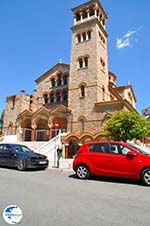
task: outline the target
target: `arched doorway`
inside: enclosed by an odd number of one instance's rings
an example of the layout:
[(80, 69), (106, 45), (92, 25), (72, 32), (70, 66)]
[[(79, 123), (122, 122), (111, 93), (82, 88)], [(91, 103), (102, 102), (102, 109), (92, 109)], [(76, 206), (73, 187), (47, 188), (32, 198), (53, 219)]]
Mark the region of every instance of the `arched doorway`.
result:
[(74, 138), (75, 139), (71, 139), (69, 143), (68, 150), (68, 158), (73, 158), (77, 152), (79, 148), (78, 141), (78, 140)]
[(36, 127), (37, 125), (36, 132), (36, 141), (48, 141), (49, 139), (49, 132), (48, 121), (44, 119), (39, 119), (37, 123), (36, 121)]
[(31, 136), (32, 132), (31, 123), (31, 120), (30, 119), (25, 119), (21, 124), (22, 129), (23, 127), (23, 140), (26, 141), (31, 141), (32, 134)]

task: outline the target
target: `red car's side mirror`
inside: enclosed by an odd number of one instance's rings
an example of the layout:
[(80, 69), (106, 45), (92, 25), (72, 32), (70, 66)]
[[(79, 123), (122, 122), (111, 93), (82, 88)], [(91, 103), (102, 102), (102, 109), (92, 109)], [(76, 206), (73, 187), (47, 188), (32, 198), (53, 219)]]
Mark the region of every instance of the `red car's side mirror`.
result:
[(132, 158), (136, 156), (137, 155), (134, 151), (130, 151), (127, 153), (127, 157)]

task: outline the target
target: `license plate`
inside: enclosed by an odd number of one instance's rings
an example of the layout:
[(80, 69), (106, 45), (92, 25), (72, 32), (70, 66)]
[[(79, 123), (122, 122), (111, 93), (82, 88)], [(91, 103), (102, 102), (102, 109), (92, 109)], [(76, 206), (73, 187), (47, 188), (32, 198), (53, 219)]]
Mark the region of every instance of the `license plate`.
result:
[(46, 164), (48, 162), (46, 161), (40, 161), (39, 164)]

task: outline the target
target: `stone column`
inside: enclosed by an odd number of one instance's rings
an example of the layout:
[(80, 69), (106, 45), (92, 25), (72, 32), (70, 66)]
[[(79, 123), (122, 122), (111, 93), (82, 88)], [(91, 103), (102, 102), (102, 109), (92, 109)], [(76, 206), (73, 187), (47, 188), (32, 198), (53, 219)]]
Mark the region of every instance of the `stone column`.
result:
[(76, 15), (74, 15), (74, 24), (75, 26), (77, 22)]
[(85, 60), (86, 59), (82, 58), (83, 64), (83, 68), (85, 68)]
[(90, 16), (90, 11), (91, 10), (87, 9), (87, 17), (89, 20)]
[(86, 34), (86, 41), (89, 40), (88, 33), (87, 31)]
[(32, 129), (31, 139), (33, 143), (35, 140), (36, 129)]
[(80, 21), (83, 22), (83, 12), (81, 10), (80, 15)]
[(65, 144), (65, 158), (67, 159), (69, 156), (69, 148), (68, 150), (69, 144)]
[(53, 123), (51, 118), (48, 123), (49, 131), (49, 140), (53, 139), (52, 138), (52, 135)]
[(49, 128), (49, 140), (53, 139), (52, 138), (52, 128)]
[(97, 17), (97, 7), (93, 10), (95, 10), (95, 17)]
[(31, 128), (32, 128), (31, 137), (32, 142), (36, 141), (36, 127), (37, 129), (36, 125), (33, 125), (32, 123)]

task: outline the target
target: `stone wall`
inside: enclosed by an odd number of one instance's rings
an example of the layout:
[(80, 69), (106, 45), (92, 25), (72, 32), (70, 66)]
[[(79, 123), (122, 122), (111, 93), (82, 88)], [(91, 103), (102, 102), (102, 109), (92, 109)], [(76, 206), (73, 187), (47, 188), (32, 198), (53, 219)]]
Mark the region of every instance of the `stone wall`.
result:
[(3, 129), (3, 133), (6, 134), (16, 134), (16, 120), (19, 114), (23, 112), (25, 110), (29, 110), (30, 108), (30, 102), (31, 98), (30, 95), (22, 94), (18, 95), (16, 95), (8, 97), (7, 98), (5, 108), (4, 114)]

